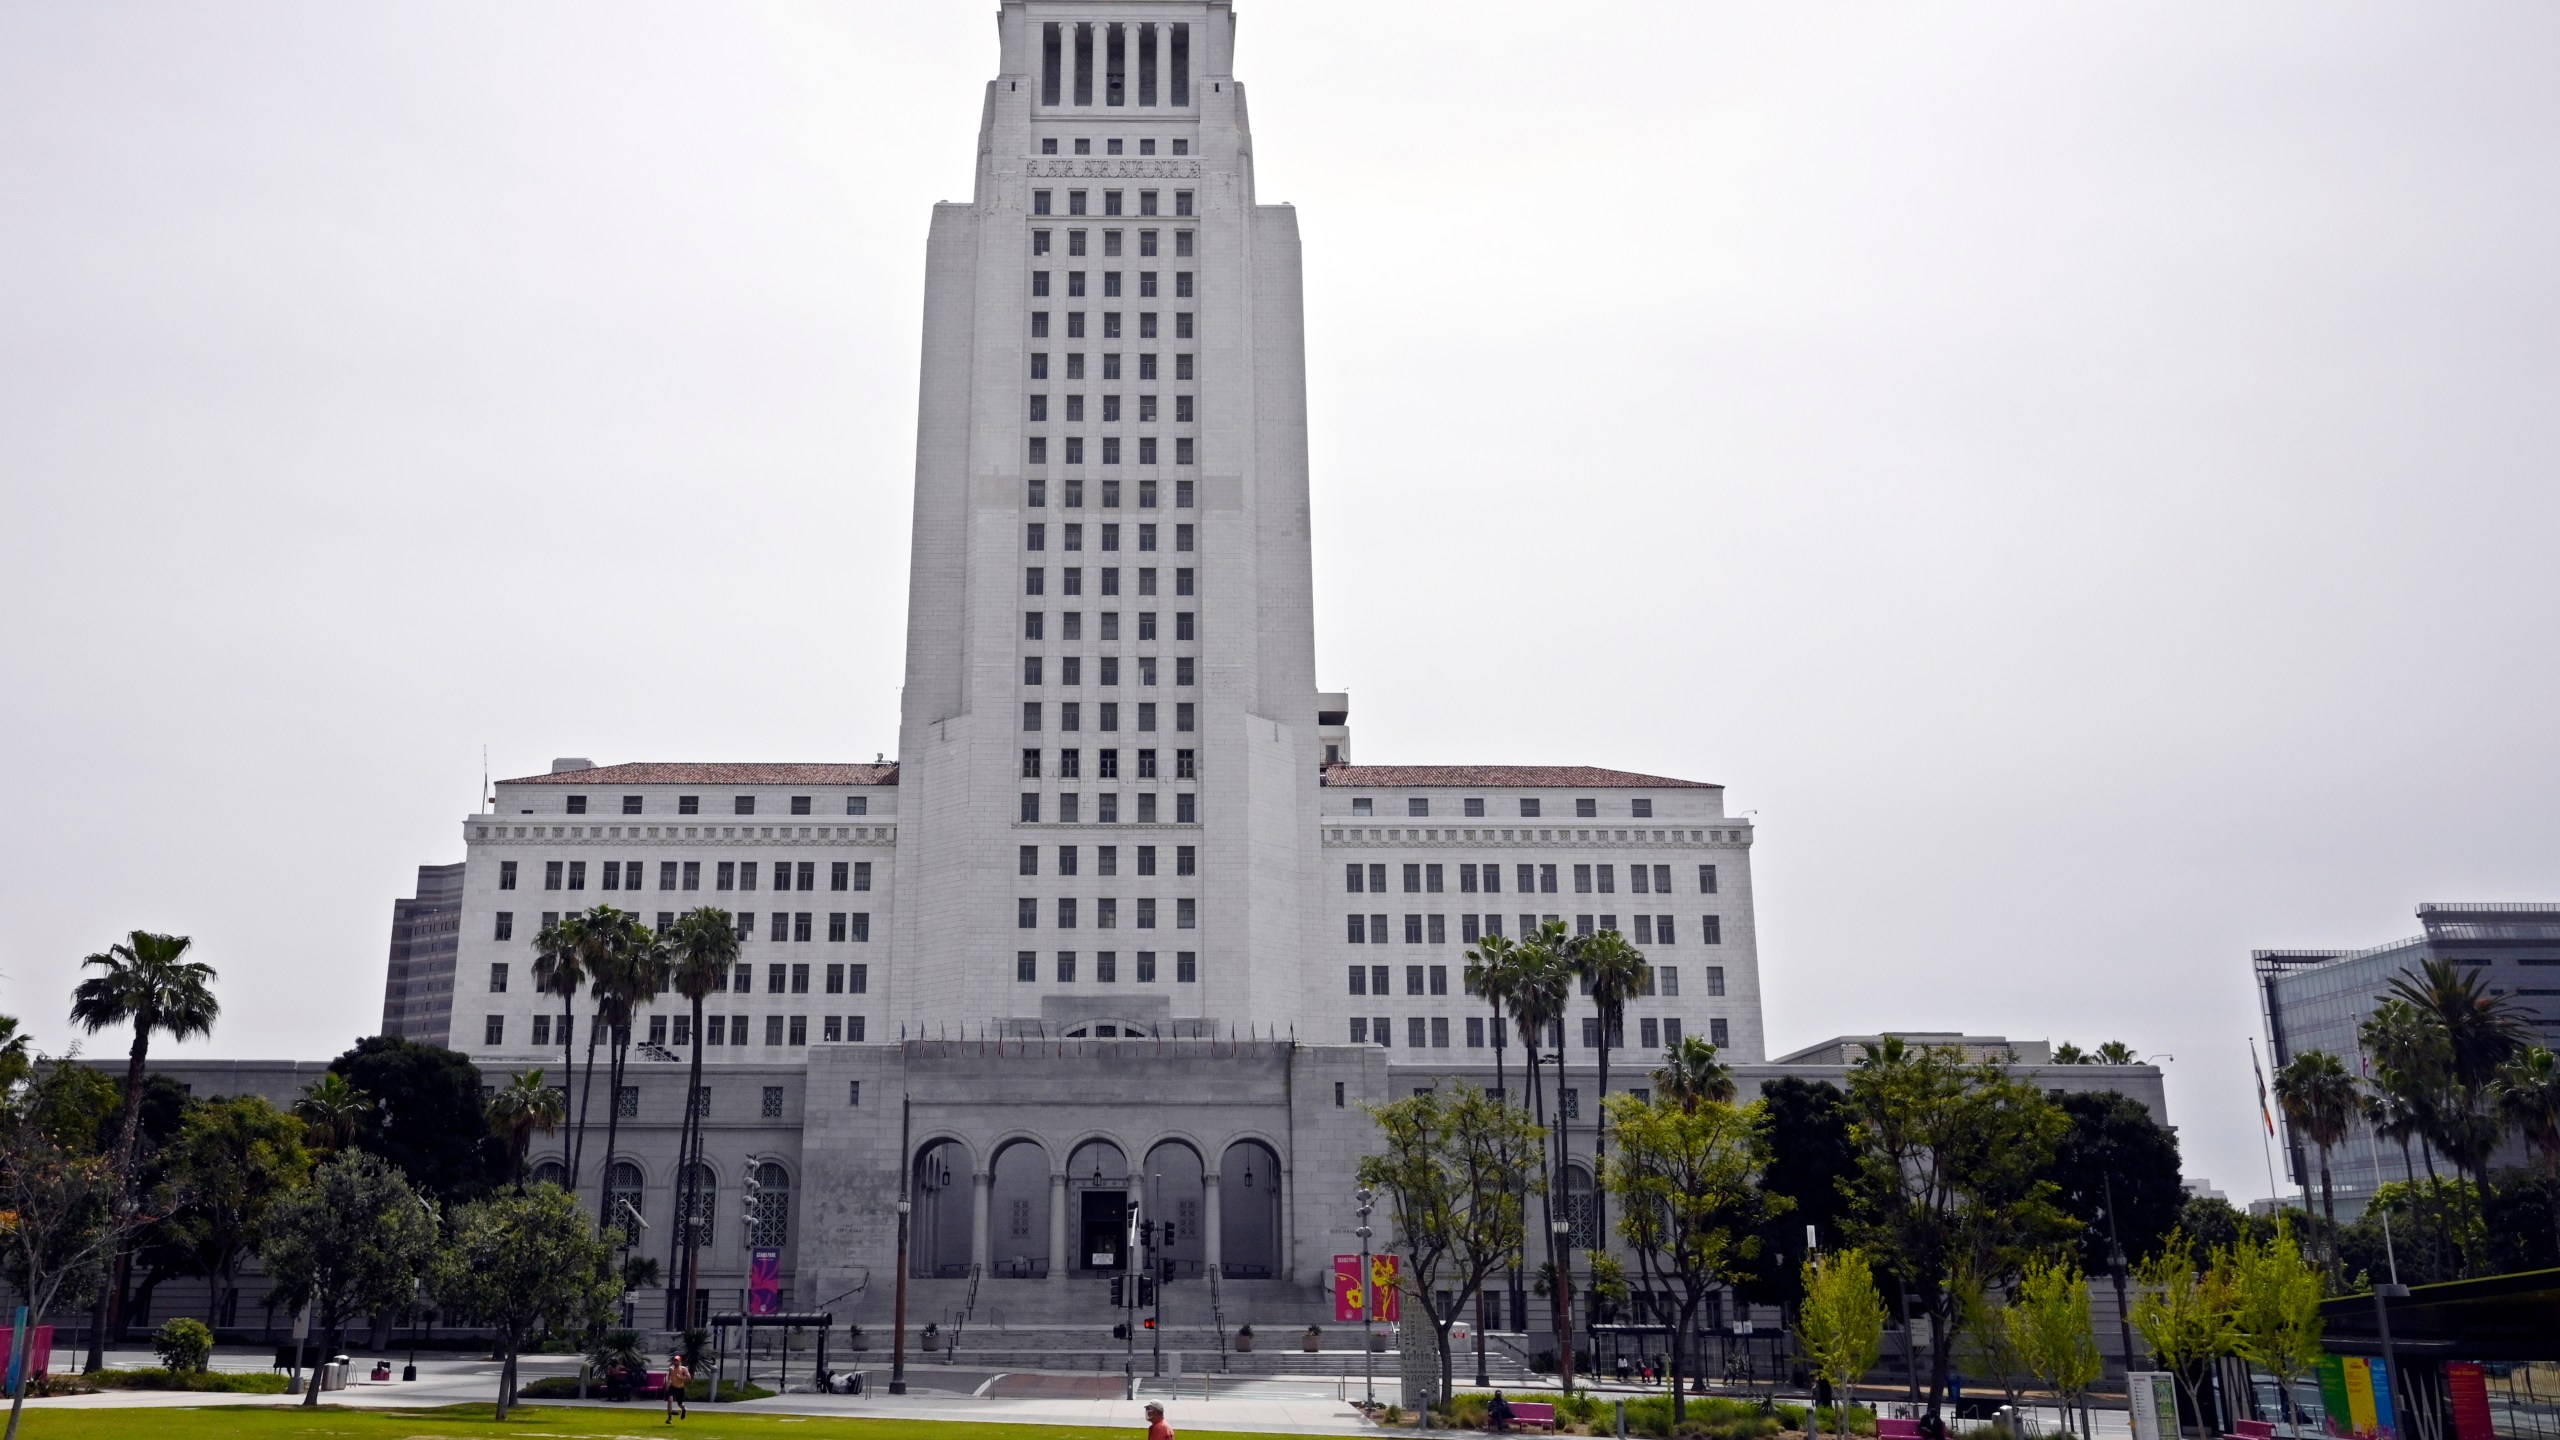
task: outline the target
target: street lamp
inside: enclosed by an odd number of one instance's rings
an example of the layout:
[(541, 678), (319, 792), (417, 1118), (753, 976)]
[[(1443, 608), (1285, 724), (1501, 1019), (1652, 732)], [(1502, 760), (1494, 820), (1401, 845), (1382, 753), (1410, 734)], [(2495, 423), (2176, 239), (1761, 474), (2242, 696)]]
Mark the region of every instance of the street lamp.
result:
[(1358, 1278), (1363, 1333), (1362, 1350), (1364, 1358), (1364, 1392), (1367, 1404), (1374, 1407), (1374, 1353), (1372, 1347), (1372, 1318), (1374, 1311), (1374, 1281), (1371, 1262), (1371, 1242), (1374, 1232), (1369, 1220), (1375, 1206), (1375, 1192), (1364, 1186), (1355, 1191), (1355, 1208), (1360, 1221), (1354, 1232), (1362, 1245)]
[(1560, 1390), (1571, 1395), (1574, 1364), (1572, 1348), (1569, 1238), (1571, 1227), (1569, 1219), (1553, 1219), (1550, 1224), (1552, 1240), (1551, 1253), (1555, 1258), (1554, 1294), (1557, 1316)]

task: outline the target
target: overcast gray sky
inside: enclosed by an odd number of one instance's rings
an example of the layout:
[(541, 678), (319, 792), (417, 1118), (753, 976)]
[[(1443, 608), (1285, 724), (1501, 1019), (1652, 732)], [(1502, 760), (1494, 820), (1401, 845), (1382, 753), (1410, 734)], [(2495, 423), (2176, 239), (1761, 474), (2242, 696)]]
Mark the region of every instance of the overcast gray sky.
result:
[[(2267, 1190), (2247, 1076), (2251, 946), (2378, 943), (2411, 932), (2421, 899), (2560, 899), (2553, 634), (2560, 419), (2560, 10), (2546, 5), (1788, 5), (1247, 0), (1239, 40), (1264, 199), (1297, 204), (1307, 248), (1321, 675), (1352, 693), (1360, 759), (1593, 763), (1720, 781), (1755, 819), (1768, 1025), (1779, 1048), (1858, 1028), (1959, 1028), (2165, 1051), (2190, 1168), (2244, 1197)], [(0, 731), (15, 772), (0, 841), (0, 1004), (58, 1047), (78, 959), (135, 926), (193, 934), (229, 1006), (208, 1054), (328, 1056), (377, 1024), (390, 903), (424, 862), (454, 861), (481, 772), (537, 772), (551, 759), (864, 759), (895, 749), (923, 246), (930, 202), (964, 197), (995, 33), (984, 1), (686, 6), (616, 4), (21, 4), (0, 8)]]

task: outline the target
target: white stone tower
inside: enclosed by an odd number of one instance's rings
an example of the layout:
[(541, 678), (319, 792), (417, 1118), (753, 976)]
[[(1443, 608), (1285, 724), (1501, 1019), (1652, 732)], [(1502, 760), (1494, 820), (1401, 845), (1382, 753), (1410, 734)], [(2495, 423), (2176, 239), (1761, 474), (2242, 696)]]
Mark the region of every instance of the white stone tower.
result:
[(896, 1014), (905, 1025), (1047, 1024), (1285, 1028), (1295, 1014), (1314, 887), (1319, 780), (1311, 601), (1301, 270), (1294, 212), (1257, 202), (1244, 94), (1231, 73), (1234, 15), (1224, 0), (1005, 1), (1000, 12), (1002, 72), (987, 88), (972, 201), (936, 207), (928, 257), (906, 679), (900, 732)]

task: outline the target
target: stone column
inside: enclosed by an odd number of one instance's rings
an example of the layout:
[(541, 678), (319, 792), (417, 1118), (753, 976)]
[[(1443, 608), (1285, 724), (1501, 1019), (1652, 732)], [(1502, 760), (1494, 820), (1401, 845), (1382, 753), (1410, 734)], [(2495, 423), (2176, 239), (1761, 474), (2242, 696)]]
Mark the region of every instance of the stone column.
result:
[(1154, 51), (1156, 85), (1155, 104), (1159, 109), (1170, 106), (1170, 24), (1162, 21), (1153, 23), (1150, 48)]
[(971, 1262), (973, 1275), (985, 1276), (990, 1262), (990, 1210), (992, 1175), (985, 1170), (973, 1173), (972, 1243)]
[(1220, 1177), (1216, 1171), (1203, 1171), (1203, 1269), (1210, 1274), (1220, 1274), (1222, 1262), (1222, 1215)]
[(1050, 1175), (1049, 1240), (1049, 1279), (1054, 1283), (1063, 1283), (1069, 1271), (1069, 1258), (1067, 1250), (1067, 1221), (1068, 1177), (1062, 1170)]

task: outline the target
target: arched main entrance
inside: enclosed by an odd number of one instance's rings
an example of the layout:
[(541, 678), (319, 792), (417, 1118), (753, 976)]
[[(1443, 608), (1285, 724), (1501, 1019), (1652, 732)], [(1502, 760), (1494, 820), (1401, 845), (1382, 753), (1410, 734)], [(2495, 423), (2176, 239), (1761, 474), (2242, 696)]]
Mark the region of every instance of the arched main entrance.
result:
[(1157, 1224), (1158, 1247), (1154, 1258), (1172, 1263), (1174, 1275), (1187, 1277), (1199, 1274), (1205, 1249), (1203, 1229), (1204, 1203), (1203, 1167), (1199, 1153), (1186, 1141), (1168, 1140), (1157, 1143), (1146, 1155), (1143, 1218)]
[(1078, 1145), (1071, 1153), (1066, 1171), (1069, 1208), (1069, 1241), (1073, 1245), (1072, 1270), (1097, 1273), (1119, 1270), (1125, 1266), (1130, 1182), (1126, 1156), (1117, 1144), (1096, 1138)]
[(1042, 1278), (1057, 1260), (1050, 1253), (1051, 1166), (1047, 1150), (1036, 1140), (1020, 1139), (999, 1149), (991, 1168), (989, 1274), (1006, 1278)]
[(918, 1278), (967, 1276), (971, 1258), (972, 1236), (970, 1153), (958, 1141), (942, 1140), (930, 1143), (916, 1154), (911, 1182), (910, 1274)]
[(1281, 1176), (1275, 1151), (1260, 1141), (1244, 1140), (1229, 1146), (1219, 1165), (1221, 1200), (1221, 1257), (1224, 1274), (1229, 1278), (1270, 1278), (1281, 1274)]

